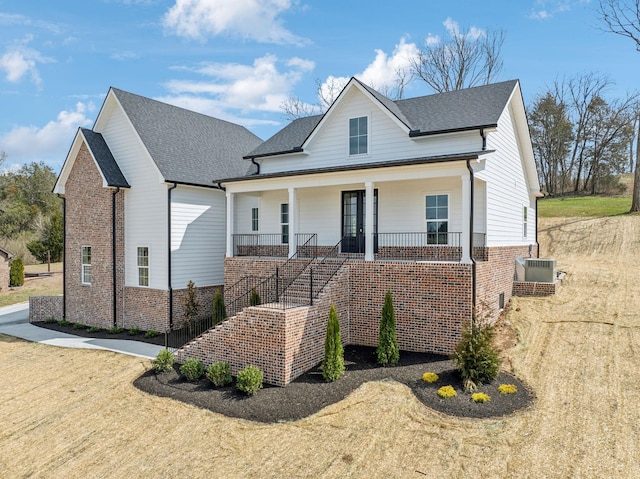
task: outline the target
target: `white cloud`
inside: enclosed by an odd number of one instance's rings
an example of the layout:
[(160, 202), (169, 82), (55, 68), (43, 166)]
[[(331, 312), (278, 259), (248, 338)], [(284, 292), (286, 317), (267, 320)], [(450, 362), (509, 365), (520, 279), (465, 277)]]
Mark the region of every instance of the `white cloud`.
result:
[(32, 125), (28, 126), (17, 126), (0, 137), (0, 150), (5, 151), (9, 156), (9, 160), (13, 163), (23, 164), (35, 161), (45, 161), (53, 167), (58, 170), (65, 158), (74, 135), (78, 127), (91, 125), (92, 121), (86, 116), (96, 109), (92, 103), (77, 102), (73, 111), (61, 111), (55, 120), (50, 121), (42, 127)]
[(536, 20), (545, 20), (550, 18), (557, 14), (571, 11), (574, 6), (589, 4), (592, 0), (536, 0), (534, 6), (531, 11), (529, 18)]
[(302, 44), (306, 41), (287, 30), (278, 16), (292, 8), (292, 0), (176, 0), (175, 5), (169, 9), (163, 18), (163, 23), (166, 29), (175, 34), (189, 39), (204, 40), (209, 36), (214, 36), (226, 34), (264, 43), (288, 44)]
[(122, 61), (131, 60), (139, 58), (139, 56), (137, 53), (130, 51), (122, 51), (124, 52), (119, 52), (111, 54), (110, 58), (115, 60)]
[[(376, 55), (373, 61), (362, 72), (355, 75), (354, 76), (366, 84), (386, 95), (393, 96), (395, 87), (397, 86), (399, 76), (408, 75), (411, 62), (418, 54), (418, 47), (413, 43), (407, 43), (403, 37), (396, 46), (393, 52), (390, 56), (382, 50), (375, 50)], [(334, 100), (340, 92), (349, 81), (349, 77), (339, 77), (329, 76), (321, 86), (321, 98)]]
[(4, 71), (6, 78), (9, 82), (16, 83), (20, 82), (26, 75), (30, 76), (31, 80), (35, 85), (40, 86), (42, 82), (37, 66), (40, 63), (50, 63), (56, 61), (50, 58), (42, 56), (37, 50), (27, 47), (27, 44), (32, 40), (33, 36), (28, 36), (21, 41), (7, 48), (5, 52), (0, 59), (0, 70)]
[[(459, 24), (450, 17), (448, 17), (443, 23), (446, 29), (451, 36), (460, 37), (461, 35)], [(471, 26), (466, 33), (467, 37), (472, 40), (476, 40), (486, 35), (485, 31), (474, 26)]]
[[(266, 55), (255, 60), (252, 65), (213, 63), (203, 63), (194, 68), (181, 67), (177, 70), (192, 71), (211, 79), (202, 81), (173, 80), (165, 84), (172, 96), (161, 100), (228, 120), (228, 113), (224, 115), (226, 110), (236, 110), (244, 114), (251, 112), (280, 112), (282, 103), (290, 96), (295, 86), (302, 78), (304, 74), (312, 70), (316, 66), (312, 61), (297, 58), (293, 58), (281, 63), (275, 55)], [(247, 121), (240, 121), (246, 125)]]

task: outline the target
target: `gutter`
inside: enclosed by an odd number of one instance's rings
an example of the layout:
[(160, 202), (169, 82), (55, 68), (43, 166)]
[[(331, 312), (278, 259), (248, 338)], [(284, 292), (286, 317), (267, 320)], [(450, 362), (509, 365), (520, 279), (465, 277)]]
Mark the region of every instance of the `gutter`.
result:
[(117, 246), (116, 229), (117, 225), (116, 216), (116, 196), (120, 191), (120, 187), (116, 187), (112, 194), (112, 292), (113, 326), (117, 328), (117, 268)]
[(167, 228), (168, 234), (167, 238), (168, 242), (167, 247), (167, 266), (168, 282), (169, 304), (169, 326), (171, 330), (173, 327), (173, 299), (172, 276), (172, 260), (171, 247), (172, 231), (171, 224), (172, 226), (171, 213), (171, 191), (177, 187), (177, 182), (173, 182), (173, 186), (168, 188), (167, 203), (168, 208), (167, 213)]
[(62, 319), (66, 319), (66, 300), (67, 296), (66, 291), (66, 277), (67, 279), (66, 270), (66, 231), (66, 198), (58, 192), (57, 196), (62, 200), (62, 204), (63, 226), (63, 245), (62, 251), (63, 273), (63, 304)]

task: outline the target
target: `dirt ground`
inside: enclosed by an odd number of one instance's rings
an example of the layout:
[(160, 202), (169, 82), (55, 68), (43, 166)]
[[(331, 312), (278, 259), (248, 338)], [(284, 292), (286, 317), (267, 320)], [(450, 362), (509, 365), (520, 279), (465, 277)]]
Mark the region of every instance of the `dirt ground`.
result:
[(475, 478), (565, 478), (640, 477), (640, 319), (640, 215), (615, 218), (541, 221), (542, 256), (554, 256), (567, 276), (557, 295), (551, 298), (515, 298), (508, 319), (520, 339), (510, 354), (513, 372), (533, 388), (538, 398), (532, 407), (506, 418), (477, 420), (449, 417), (424, 407), (404, 385), (390, 381), (366, 383), (344, 400), (298, 422), (268, 425), (233, 419), (167, 399), (150, 396), (135, 389), (131, 383), (151, 365), (147, 361), (106, 352), (63, 349), (9, 340), (0, 343), (0, 469), (2, 477), (92, 478), (191, 477), (250, 478), (413, 478), (436, 477)]

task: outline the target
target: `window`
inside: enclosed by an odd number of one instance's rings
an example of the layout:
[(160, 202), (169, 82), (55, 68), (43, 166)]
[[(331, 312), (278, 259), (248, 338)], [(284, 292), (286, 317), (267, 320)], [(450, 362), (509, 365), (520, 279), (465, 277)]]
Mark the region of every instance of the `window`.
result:
[(527, 238), (527, 208), (525, 205), (523, 208), (523, 238)]
[(259, 213), (258, 208), (252, 208), (252, 225), (251, 229), (255, 232), (259, 231)]
[(285, 204), (281, 204), (280, 214), (281, 218), (281, 226), (282, 244), (289, 244), (289, 206), (286, 202)]
[(149, 247), (138, 247), (137, 250), (138, 281), (138, 286), (149, 286)]
[(351, 118), (349, 121), (349, 154), (352, 155), (366, 154), (368, 151), (368, 132), (367, 117), (360, 117), (358, 118)]
[(91, 284), (92, 280), (91, 269), (91, 246), (83, 246), (81, 256), (82, 254), (81, 263), (82, 261), (81, 280), (82, 284)]
[(427, 244), (448, 244), (448, 195), (426, 195), (426, 211), (427, 233)]

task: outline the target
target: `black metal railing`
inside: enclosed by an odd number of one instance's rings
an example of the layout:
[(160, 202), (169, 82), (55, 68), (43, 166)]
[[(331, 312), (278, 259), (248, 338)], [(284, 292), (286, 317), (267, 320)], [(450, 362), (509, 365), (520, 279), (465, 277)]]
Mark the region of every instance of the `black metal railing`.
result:
[(460, 261), (462, 255), (461, 232), (405, 232), (407, 233), (376, 233), (378, 249), (375, 255), (376, 259), (381, 259), (415, 261)]
[[(255, 256), (262, 257), (266, 256), (275, 257), (287, 257), (289, 253), (289, 246), (290, 236), (277, 233), (275, 234), (232, 234), (233, 252), (234, 256)], [(299, 256), (311, 256), (316, 257), (317, 237), (316, 233), (299, 233), (294, 235), (296, 244), (296, 250)]]
[(165, 348), (176, 349), (181, 347), (185, 344), (199, 336), (214, 326), (212, 314), (208, 316), (200, 319), (182, 323), (182, 324), (179, 328), (165, 331)]

